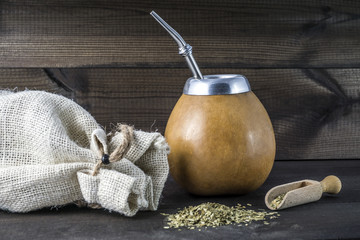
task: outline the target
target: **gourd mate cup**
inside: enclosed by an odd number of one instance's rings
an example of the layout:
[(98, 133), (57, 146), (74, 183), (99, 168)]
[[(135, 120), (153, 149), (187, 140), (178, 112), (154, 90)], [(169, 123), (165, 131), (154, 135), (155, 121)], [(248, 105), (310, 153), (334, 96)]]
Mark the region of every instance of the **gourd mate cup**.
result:
[(151, 12), (152, 16), (166, 29), (179, 45), (179, 54), (185, 57), (188, 65), (194, 76), (187, 80), (182, 95), (176, 104), (169, 118), (165, 132), (165, 136), (170, 147), (169, 164), (171, 173), (175, 181), (191, 193), (202, 196), (233, 194), (244, 194), (257, 189), (264, 183), (272, 168), (275, 156), (275, 137), (270, 119), (265, 109), (259, 100), (251, 90), (249, 82), (244, 76), (235, 74), (211, 75), (202, 75), (192, 55), (192, 47), (184, 41), (182, 37), (161, 18), (155, 12)]

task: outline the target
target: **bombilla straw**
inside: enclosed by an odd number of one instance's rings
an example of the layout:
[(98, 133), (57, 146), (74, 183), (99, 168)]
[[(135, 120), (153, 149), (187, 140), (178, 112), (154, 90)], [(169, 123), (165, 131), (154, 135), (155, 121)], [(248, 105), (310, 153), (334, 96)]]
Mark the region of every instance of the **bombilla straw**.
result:
[(192, 55), (192, 47), (184, 41), (184, 39), (170, 26), (157, 14), (153, 11), (149, 14), (151, 15), (159, 22), (161, 26), (167, 30), (168, 32), (174, 39), (177, 43), (179, 47), (179, 54), (183, 56), (186, 60), (188, 65), (194, 76), (194, 78), (200, 79), (204, 79), (197, 64), (195, 60)]

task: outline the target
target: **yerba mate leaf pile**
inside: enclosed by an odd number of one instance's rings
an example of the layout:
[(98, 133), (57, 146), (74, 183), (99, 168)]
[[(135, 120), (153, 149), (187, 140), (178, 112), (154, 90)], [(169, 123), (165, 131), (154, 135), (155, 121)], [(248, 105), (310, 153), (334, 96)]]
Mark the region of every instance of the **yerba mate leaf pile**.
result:
[(276, 197), (270, 204), (271, 207), (275, 209), (278, 209), (280, 204), (281, 204), (286, 194), (285, 192), (284, 194), (282, 194)]
[[(205, 227), (215, 227), (232, 224), (236, 224), (240, 226), (245, 225), (246, 227), (250, 223), (254, 221), (262, 221), (266, 225), (270, 224), (265, 220), (277, 218), (280, 215), (276, 212), (266, 212), (265, 210), (257, 211), (248, 209), (240, 204), (230, 207), (222, 204), (216, 203), (212, 203), (208, 202), (195, 206), (190, 206), (183, 209), (174, 214), (161, 214), (167, 216), (167, 226), (163, 227), (166, 229), (171, 228), (179, 228), (184, 227), (190, 229), (200, 228)], [(251, 203), (246, 205), (251, 206)]]

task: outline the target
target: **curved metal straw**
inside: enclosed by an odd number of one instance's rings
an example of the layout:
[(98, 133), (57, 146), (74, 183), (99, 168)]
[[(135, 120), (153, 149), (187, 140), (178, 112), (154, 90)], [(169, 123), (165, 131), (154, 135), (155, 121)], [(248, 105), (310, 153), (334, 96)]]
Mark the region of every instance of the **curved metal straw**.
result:
[(149, 14), (151, 15), (159, 22), (161, 26), (167, 30), (168, 32), (174, 39), (177, 43), (179, 47), (179, 54), (183, 56), (186, 60), (188, 65), (194, 76), (194, 78), (200, 79), (204, 79), (197, 64), (195, 60), (192, 55), (192, 47), (184, 41), (184, 39), (170, 26), (157, 14), (153, 11)]

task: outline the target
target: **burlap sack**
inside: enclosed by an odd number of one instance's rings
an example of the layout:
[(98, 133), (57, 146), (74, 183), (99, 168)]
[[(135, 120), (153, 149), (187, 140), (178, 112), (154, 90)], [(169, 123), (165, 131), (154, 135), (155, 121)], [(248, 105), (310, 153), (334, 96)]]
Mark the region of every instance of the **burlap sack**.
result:
[(168, 166), (167, 159), (168, 147), (164, 138), (158, 133), (148, 133), (141, 131), (134, 131), (132, 141), (125, 156), (107, 165), (102, 164), (94, 175), (94, 168), (101, 159), (101, 154), (106, 153), (111, 154), (124, 141), (123, 132), (116, 132), (108, 136), (89, 113), (73, 101), (61, 96), (40, 91), (27, 91), (15, 93), (8, 91), (0, 91), (0, 208), (13, 212), (26, 212), (46, 207), (62, 205), (79, 201), (99, 205), (103, 208), (121, 213), (127, 216), (132, 216), (139, 210), (157, 210), (160, 196), (168, 175)]

